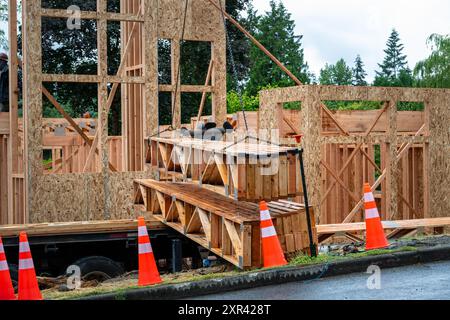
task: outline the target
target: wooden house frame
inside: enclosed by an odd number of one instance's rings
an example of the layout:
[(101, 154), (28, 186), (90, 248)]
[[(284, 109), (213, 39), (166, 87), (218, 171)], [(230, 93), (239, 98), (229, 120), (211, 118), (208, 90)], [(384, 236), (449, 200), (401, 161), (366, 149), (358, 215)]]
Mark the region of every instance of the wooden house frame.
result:
[[(184, 4), (175, 0), (122, 0), (120, 13), (107, 12), (107, 0), (98, 0), (96, 12), (80, 11), (79, 18), (97, 20), (98, 56), (98, 75), (42, 74), (41, 18), (70, 18), (72, 14), (65, 10), (42, 8), (40, 0), (23, 0), (24, 55), (23, 60), (24, 82), (24, 142), (24, 171), (11, 176), (10, 183), (14, 184), (16, 179), (23, 181), (24, 189), (21, 193), (21, 217), (15, 220), (13, 212), (18, 210), (13, 206), (12, 192), (7, 223), (74, 221), (116, 219), (132, 217), (133, 179), (152, 177), (150, 171), (144, 165), (144, 137), (154, 135), (159, 131), (158, 120), (158, 93), (164, 90), (180, 97), (182, 92), (212, 92), (213, 116), (219, 121), (223, 121), (226, 114), (226, 54), (224, 25), (220, 13), (206, 0), (189, 0), (184, 33), (180, 21), (184, 15)], [(91, 149), (86, 161), (87, 168), (96, 154), (100, 155), (100, 171), (62, 174), (44, 174), (42, 163), (42, 108), (43, 94), (76, 130)], [(82, 132), (45, 87), (46, 82), (94, 83), (98, 84), (98, 120), (97, 131), (93, 139)], [(176, 85), (180, 55), (180, 41), (185, 40), (211, 42), (212, 59), (209, 77), (211, 84), (206, 86)], [(125, 170), (119, 173), (110, 162), (107, 125), (109, 109), (119, 85), (122, 85), (123, 141), (123, 161)], [(107, 75), (107, 21), (120, 21), (122, 29), (122, 53), (121, 62), (117, 75)], [(172, 85), (158, 86), (158, 39), (167, 39), (171, 41), (172, 53)], [(173, 127), (180, 127), (181, 102), (179, 97), (174, 108)], [(12, 109), (10, 124), (18, 123), (16, 102)], [(16, 4), (14, 0), (10, 4), (10, 15), (14, 16)], [(17, 57), (17, 48), (11, 47), (11, 57)], [(12, 60), (12, 71), (17, 71), (18, 64)], [(16, 26), (13, 16), (9, 24)], [(17, 131), (11, 138), (17, 137)]]
[[(450, 206), (450, 90), (434, 89), (322, 86), (298, 86), (294, 87), (262, 91), (260, 97), (259, 126), (265, 129), (279, 128), (283, 126), (283, 104), (289, 102), (301, 102), (301, 119), (299, 131), (303, 134), (302, 145), (304, 149), (308, 184), (312, 202), (318, 214), (318, 224), (347, 223), (364, 220), (362, 213), (363, 183), (367, 182), (371, 183), (375, 192), (381, 186), (381, 213), (383, 220), (419, 219), (448, 216)], [(369, 117), (364, 128), (356, 129), (352, 122), (344, 122), (337, 126), (334, 133), (325, 132), (324, 123), (327, 117), (321, 110), (325, 101), (375, 101), (383, 103), (378, 111), (360, 111)], [(404, 121), (408, 121), (397, 108), (397, 102), (411, 102), (424, 103), (424, 112), (415, 112), (421, 115), (421, 119), (412, 132), (405, 132), (406, 123), (399, 123), (400, 118)], [(420, 170), (410, 170), (404, 165), (406, 157), (411, 157), (410, 151), (416, 147), (421, 153)], [(361, 169), (349, 173), (360, 180), (352, 188), (347, 177), (343, 176), (352, 161)], [(373, 145), (381, 145), (382, 161), (381, 168), (375, 163)], [(336, 197), (339, 192), (351, 197), (352, 206), (345, 208), (341, 207), (342, 197)], [(411, 199), (419, 197), (421, 215), (418, 217), (418, 208)], [(347, 154), (343, 159), (337, 157), (339, 148), (343, 148)], [(364, 174), (361, 168), (364, 162), (369, 173)], [(364, 121), (360, 119), (357, 124), (361, 126)], [(368, 181), (362, 181), (363, 175)]]
[[(107, 0), (97, 0), (97, 10), (93, 12), (80, 11), (80, 19), (97, 20), (98, 56), (98, 71), (96, 75), (42, 74), (41, 18), (71, 18), (67, 10), (41, 8), (41, 0), (23, 0), (23, 62), (17, 58), (17, 0), (9, 0), (11, 108), (9, 115), (0, 115), (0, 150), (4, 156), (0, 166), (6, 174), (1, 174), (1, 224), (11, 224), (129, 219), (139, 214), (133, 208), (134, 180), (154, 177), (154, 173), (145, 162), (145, 140), (161, 131), (158, 122), (158, 96), (160, 92), (170, 92), (174, 103), (173, 128), (181, 127), (181, 94), (194, 92), (212, 95), (212, 116), (220, 124), (226, 116), (226, 37), (218, 0), (190, 0), (184, 24), (184, 2), (177, 0), (121, 0), (121, 13), (107, 12)], [(380, 203), (383, 218), (413, 218), (415, 213), (420, 213), (419, 218), (446, 216), (450, 210), (450, 91), (437, 89), (304, 86), (274, 57), (261, 45), (256, 44), (299, 85), (297, 87), (261, 91), (258, 129), (279, 129), (303, 134), (309, 191), (319, 223), (341, 223), (361, 219), (361, 181), (350, 183), (347, 177), (343, 177), (345, 167), (353, 161), (361, 164), (362, 169), (355, 164), (354, 177), (363, 171), (374, 188), (381, 186)], [(44, 142), (42, 107), (43, 99), (48, 99), (78, 135), (84, 148), (89, 149), (83, 168), (75, 173), (46, 173), (42, 161)], [(95, 135), (89, 135), (66, 113), (60, 104), (44, 86), (49, 82), (92, 83), (98, 85), (98, 117)], [(211, 42), (211, 59), (204, 85), (181, 84), (179, 76), (181, 40)], [(349, 125), (321, 103), (329, 100), (352, 101), (380, 101), (385, 103), (379, 114), (367, 112), (368, 124), (363, 131), (350, 130)], [(120, 166), (112, 158), (107, 128), (109, 110), (119, 85), (122, 93), (122, 129)], [(116, 76), (107, 73), (107, 21), (121, 21), (121, 63)], [(397, 120), (405, 116), (395, 108), (398, 101), (415, 101), (424, 103), (423, 123), (412, 132), (402, 132)], [(171, 42), (171, 84), (158, 84), (158, 42), (161, 38)], [(24, 124), (20, 127), (18, 114), (17, 71), (23, 65)], [(283, 102), (302, 102), (301, 118), (294, 123), (282, 108)], [(417, 188), (406, 190), (397, 183), (406, 176), (413, 177), (411, 181), (420, 181)], [(374, 159), (373, 145), (379, 145), (383, 155), (382, 166), (378, 169)], [(411, 162), (405, 162), (405, 156), (419, 159), (407, 175), (403, 169)], [(327, 118), (333, 127), (331, 134), (322, 128)], [(373, 130), (382, 120), (385, 126), (384, 130)], [(417, 201), (414, 195), (418, 188), (421, 198)], [(346, 197), (350, 198), (343, 207), (340, 200)], [(225, 13), (225, 17), (236, 26), (236, 22)], [(238, 27), (253, 41), (248, 32)], [(409, 155), (415, 148), (421, 151)]]

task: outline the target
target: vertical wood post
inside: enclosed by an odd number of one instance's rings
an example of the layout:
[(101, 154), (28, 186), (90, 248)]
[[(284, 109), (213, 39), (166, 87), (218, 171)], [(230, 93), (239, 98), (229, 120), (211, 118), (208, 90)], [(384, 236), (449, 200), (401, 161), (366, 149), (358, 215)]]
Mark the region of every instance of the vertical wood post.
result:
[(9, 43), (9, 111), (10, 133), (8, 141), (8, 193), (8, 215), (7, 224), (14, 224), (14, 204), (13, 181), (13, 174), (18, 173), (18, 164), (19, 160), (18, 155), (18, 147), (19, 143), (18, 134), (18, 60), (17, 53), (18, 49), (17, 32), (17, 0), (9, 0), (8, 5)]
[(175, 128), (181, 128), (181, 74), (181, 70), (179, 70), (181, 67), (181, 44), (179, 39), (171, 39), (171, 72), (172, 96), (171, 94), (172, 99), (171, 104), (173, 112), (172, 117), (172, 126)]
[(33, 192), (38, 189), (37, 178), (43, 174), (42, 157), (42, 95), (41, 91), (42, 75), (41, 19), (41, 0), (24, 0), (23, 3), (24, 14), (23, 18), (24, 24), (24, 59), (23, 63), (24, 69), (24, 146), (25, 149), (24, 156), (25, 190), (26, 195), (25, 214), (25, 222), (33, 221), (33, 215), (39, 215), (39, 212), (29, 211), (38, 197)]
[(145, 119), (144, 128), (146, 136), (150, 136), (156, 134), (159, 130), (158, 125), (159, 121), (158, 102), (158, 34), (157, 22), (158, 18), (158, 0), (148, 0), (144, 2), (144, 30), (143, 34), (144, 40), (143, 51), (144, 57), (144, 73), (145, 85), (144, 94), (144, 109)]
[[(98, 60), (98, 74), (99, 78), (98, 89), (98, 129), (100, 133), (99, 151), (101, 162), (101, 170), (103, 183), (104, 199), (104, 219), (110, 219), (111, 205), (109, 175), (109, 159), (108, 136), (108, 116), (107, 103), (108, 99), (107, 76), (107, 19), (99, 19), (97, 23)], [(97, 0), (97, 11), (102, 14), (107, 12), (107, 0)]]
[(398, 212), (398, 191), (398, 183), (399, 171), (397, 157), (397, 150), (398, 146), (397, 135), (397, 101), (392, 99), (389, 103), (389, 107), (387, 111), (387, 116), (388, 126), (387, 130), (388, 148), (387, 152), (388, 152), (386, 165), (388, 169), (387, 171), (386, 184), (387, 188), (386, 193), (387, 201), (386, 216), (389, 221), (391, 217), (396, 217)]
[(310, 197), (310, 203), (313, 207), (318, 208), (316, 212), (321, 213), (320, 194), (321, 175), (320, 162), (322, 157), (321, 138), (321, 105), (322, 103), (319, 97), (318, 88), (312, 86), (308, 88), (308, 92), (302, 106), (302, 119), (301, 130), (304, 134), (303, 144), (305, 160), (305, 171)]

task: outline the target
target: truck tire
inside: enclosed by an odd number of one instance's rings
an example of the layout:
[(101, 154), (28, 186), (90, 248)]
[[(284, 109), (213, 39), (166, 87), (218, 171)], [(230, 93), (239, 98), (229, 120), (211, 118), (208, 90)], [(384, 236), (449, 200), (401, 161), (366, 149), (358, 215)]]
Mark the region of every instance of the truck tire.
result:
[(87, 281), (96, 279), (94, 280), (104, 281), (109, 279), (118, 277), (125, 273), (125, 271), (122, 266), (118, 263), (106, 257), (100, 256), (88, 256), (90, 257), (85, 257), (78, 260), (72, 264), (79, 267), (81, 272), (81, 276), (83, 280)]

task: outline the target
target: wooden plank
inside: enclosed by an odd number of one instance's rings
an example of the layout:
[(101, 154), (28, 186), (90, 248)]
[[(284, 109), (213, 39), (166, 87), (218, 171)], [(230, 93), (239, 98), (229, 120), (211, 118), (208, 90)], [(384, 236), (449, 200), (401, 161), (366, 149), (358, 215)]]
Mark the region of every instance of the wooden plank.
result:
[(165, 197), (163, 193), (159, 191), (156, 191), (156, 196), (159, 204), (159, 208), (160, 208), (163, 215), (163, 217), (166, 213), (168, 208), (166, 208), (166, 204)]
[(199, 232), (202, 225), (199, 215), (199, 211), (198, 208), (196, 208), (193, 213), (189, 222), (186, 228), (186, 233), (197, 233)]
[(288, 153), (287, 157), (288, 165), (288, 175), (287, 179), (288, 189), (288, 195), (291, 196), (295, 196), (296, 194), (296, 180), (297, 174), (296, 176), (296, 171), (300, 169), (295, 165), (297, 165), (294, 153)]
[(247, 185), (247, 199), (251, 201), (257, 199), (256, 194), (256, 169), (257, 171), (256, 165), (256, 161), (253, 161), (254, 157), (249, 157), (249, 163), (247, 169), (246, 179)]
[(231, 241), (234, 250), (238, 255), (242, 255), (242, 244), (241, 239), (235, 228), (234, 223), (226, 219), (224, 219), (224, 224)]
[(242, 254), (242, 264), (244, 268), (247, 267), (251, 267), (252, 265), (252, 225), (242, 225), (241, 228), (241, 232)]
[(285, 235), (286, 245), (286, 251), (289, 252), (295, 252), (295, 242), (294, 235), (292, 234), (287, 234)]
[[(197, 117), (197, 123), (200, 123), (202, 114), (203, 114), (203, 110), (206, 102), (207, 94), (206, 89), (204, 89), (203, 93), (202, 91), (202, 96), (201, 100)], [(205, 88), (207, 87), (211, 80), (213, 70), (214, 62), (214, 61), (215, 60), (211, 59), (209, 65), (205, 82)]]
[[(386, 221), (382, 221), (383, 229), (413, 229), (429, 227), (435, 227), (450, 226), (450, 217), (445, 217), (443, 218), (430, 218), (426, 219), (404, 220)], [(350, 233), (354, 232), (365, 231), (366, 227), (364, 222), (360, 223), (345, 223), (341, 224), (319, 225), (316, 226), (318, 234), (320, 235), (332, 233), (333, 234), (346, 232)]]
[(205, 211), (199, 208), (197, 208), (197, 210), (200, 220), (201, 224), (207, 239), (211, 243), (212, 236), (211, 231), (212, 230), (211, 226), (211, 222), (209, 216), (209, 214)]
[(229, 256), (232, 254), (232, 244), (230, 236), (226, 229), (225, 220), (226, 219), (222, 218), (222, 241), (221, 239), (222, 247), (222, 257)]
[(222, 220), (219, 216), (215, 215), (211, 215), (211, 232), (210, 247), (213, 248), (219, 248), (221, 245), (221, 228)]
[[(8, 123), (9, 127), (8, 164), (8, 217), (7, 222), (10, 224), (14, 223), (14, 208), (13, 179), (13, 174), (19, 173), (19, 132), (18, 109), (19, 98), (18, 81), (18, 77), (19, 61), (18, 56), (17, 5), (17, 0), (8, 0), (8, 19), (9, 59), (8, 63), (9, 67), (9, 119)], [(0, 135), (1, 133), (1, 120), (0, 122)]]
[(183, 202), (178, 200), (175, 200), (175, 204), (177, 209), (178, 215), (179, 218), (182, 225), (184, 226), (186, 225), (185, 210), (185, 206)]
[(215, 164), (219, 171), (221, 179), (222, 179), (224, 185), (228, 185), (229, 178), (228, 174), (227, 165), (224, 163), (223, 158), (223, 157), (216, 154), (214, 154), (214, 160)]
[(0, 112), (0, 135), (9, 135), (10, 131), (10, 114), (6, 112)]
[[(80, 234), (103, 233), (111, 233), (128, 231), (137, 232), (137, 220), (133, 219), (126, 219), (122, 220), (96, 221), (79, 221), (75, 222), (53, 223), (30, 224), (16, 225), (0, 226), (0, 236), (4, 238), (9, 237), (17, 237), (21, 231), (26, 232), (29, 236), (33, 236), (37, 237), (41, 236), (58, 235)], [(167, 228), (164, 224), (154, 219), (151, 218), (146, 220), (147, 227), (151, 230), (163, 229)]]

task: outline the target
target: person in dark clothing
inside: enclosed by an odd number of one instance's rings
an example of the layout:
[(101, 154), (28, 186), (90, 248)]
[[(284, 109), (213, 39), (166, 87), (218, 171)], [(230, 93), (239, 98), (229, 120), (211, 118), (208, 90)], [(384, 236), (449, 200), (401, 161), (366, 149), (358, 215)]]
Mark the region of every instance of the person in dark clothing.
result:
[(4, 53), (0, 53), (0, 112), (9, 112), (9, 77), (8, 56)]

